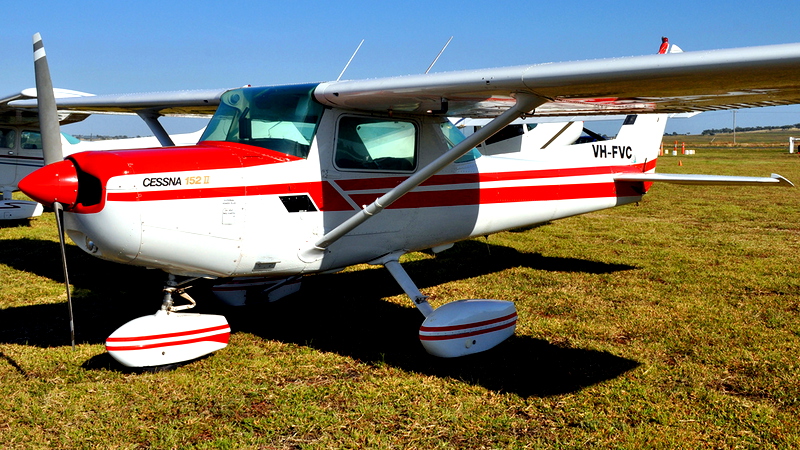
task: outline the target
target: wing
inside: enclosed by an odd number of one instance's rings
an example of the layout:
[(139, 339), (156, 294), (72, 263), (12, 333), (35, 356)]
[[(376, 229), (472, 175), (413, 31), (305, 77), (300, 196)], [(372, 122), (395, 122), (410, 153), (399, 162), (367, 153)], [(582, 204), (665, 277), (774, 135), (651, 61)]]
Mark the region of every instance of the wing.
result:
[[(560, 116), (602, 114), (624, 114), (653, 112), (676, 113), (800, 103), (800, 44), (780, 45), (559, 63), (555, 63), (362, 80), (321, 83), (315, 92), (316, 99), (329, 106), (369, 111), (389, 111), (469, 117), (495, 117), (514, 104), (514, 94), (526, 92), (548, 101), (535, 110), (538, 116)], [(225, 89), (111, 95), (57, 99), (59, 110), (84, 113), (129, 113), (152, 112), (162, 115), (207, 116), (213, 114)], [(8, 105), (20, 108), (35, 108), (34, 100), (11, 100)]]
[[(100, 95), (89, 97), (65, 98), (57, 98), (57, 108), (61, 111), (89, 114), (95, 113), (106, 114), (132, 114), (148, 112), (164, 115), (192, 117), (211, 117), (219, 104), (220, 96), (228, 89), (212, 89), (210, 90), (190, 90), (144, 93)], [(9, 103), (12, 107), (31, 109), (36, 107), (36, 100), (13, 100)]]
[(494, 117), (510, 107), (515, 94), (525, 92), (549, 101), (536, 109), (536, 115), (621, 114), (654, 112), (673, 113), (778, 105), (800, 103), (800, 44), (780, 45), (572, 62), (556, 63), (365, 80), (322, 83), (315, 92), (316, 98), (326, 105), (360, 110), (439, 114), (468, 117)]
[[(594, 115), (544, 115), (540, 116), (538, 108), (536, 115), (517, 119), (511, 122), (512, 125), (542, 123), (558, 123), (582, 121), (586, 122), (597, 121), (624, 120), (627, 116), (626, 114)], [(451, 121), (459, 127), (470, 126), (484, 126), (492, 119), (486, 118), (460, 118), (450, 117)], [(669, 119), (692, 118), (701, 112), (692, 112), (690, 113), (675, 113), (668, 116)]]
[[(28, 108), (21, 108), (14, 106), (15, 103), (27, 100), (32, 101), (35, 107), (35, 101), (37, 94), (35, 88), (29, 88), (17, 93), (5, 96), (0, 98), (0, 124), (29, 126), (38, 127), (38, 114)], [(65, 99), (85, 97), (91, 97), (92, 94), (65, 89), (53, 88), (54, 94), (57, 99)], [(85, 114), (68, 113), (64, 113), (59, 116), (60, 123), (65, 124), (74, 123), (83, 120), (89, 115)]]

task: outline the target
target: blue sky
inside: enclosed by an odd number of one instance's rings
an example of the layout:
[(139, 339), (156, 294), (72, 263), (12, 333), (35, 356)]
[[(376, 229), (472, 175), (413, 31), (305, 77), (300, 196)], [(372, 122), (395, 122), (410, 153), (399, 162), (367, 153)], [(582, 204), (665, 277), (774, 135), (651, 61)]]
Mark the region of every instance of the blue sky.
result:
[[(656, 53), (662, 34), (687, 51), (800, 42), (800, 2), (762, 0), (757, 2), (647, 1), (566, 1), (552, 2), (514, 1), (328, 1), (324, 2), (214, 1), (141, 1), (121, 3), (105, 1), (47, 1), (15, 2), (5, 8), (5, 21), (0, 30), (0, 62), (0, 94), (9, 94), (33, 85), (31, 35), (42, 32), (55, 86), (99, 94), (227, 87), (335, 80), (362, 38), (366, 41), (343, 78), (355, 79), (423, 73), (450, 36), (453, 40), (432, 71), (444, 71)], [(94, 116), (84, 122), (64, 128), (74, 134), (151, 134), (138, 117)], [(737, 126), (776, 125), (800, 122), (800, 105), (787, 107), (740, 110), (737, 114)], [(732, 125), (732, 112), (704, 113), (694, 118), (671, 121), (666, 132), (695, 132)], [(204, 123), (185, 119), (166, 121), (168, 132), (192, 132)]]

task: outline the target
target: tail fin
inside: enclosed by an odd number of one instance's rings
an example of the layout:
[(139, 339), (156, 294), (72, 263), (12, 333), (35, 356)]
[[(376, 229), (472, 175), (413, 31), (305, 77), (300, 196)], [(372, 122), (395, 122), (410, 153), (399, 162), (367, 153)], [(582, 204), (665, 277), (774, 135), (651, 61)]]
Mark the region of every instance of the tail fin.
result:
[(669, 44), (667, 37), (662, 37), (662, 43), (659, 49), (658, 54), (674, 53), (681, 53), (683, 52), (681, 48), (674, 44)]
[(659, 151), (668, 118), (668, 114), (645, 114), (643, 115), (631, 115), (627, 116), (616, 137), (616, 140), (625, 145), (630, 145), (633, 149), (636, 161), (641, 162), (645, 160), (652, 161), (656, 159), (659, 155)]
[[(627, 116), (616, 138), (620, 142), (636, 142), (636, 147), (635, 154), (638, 161), (646, 159), (652, 161), (657, 159), (669, 114), (645, 114), (643, 115), (631, 115)], [(662, 42), (657, 54), (678, 53), (683, 52), (680, 48), (674, 44), (670, 44), (667, 37), (662, 37)]]
[(669, 46), (668, 38), (666, 37), (662, 37), (662, 43), (659, 49), (658, 54), (666, 54), (668, 50)]

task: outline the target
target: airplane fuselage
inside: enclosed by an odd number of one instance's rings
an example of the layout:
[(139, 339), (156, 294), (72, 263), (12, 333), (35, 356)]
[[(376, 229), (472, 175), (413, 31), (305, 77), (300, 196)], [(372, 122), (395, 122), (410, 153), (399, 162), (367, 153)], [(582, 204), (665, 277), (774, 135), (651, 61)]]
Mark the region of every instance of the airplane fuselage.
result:
[[(239, 109), (253, 115), (246, 126), (240, 117), (213, 121), (199, 146), (139, 150), (77, 153), (67, 159), (78, 168), (78, 199), (66, 215), (67, 233), (80, 248), (103, 259), (161, 269), (177, 275), (225, 277), (238, 276), (281, 276), (332, 270), (373, 260), (387, 254), (433, 248), (461, 240), (638, 201), (647, 189), (643, 183), (613, 181), (614, 173), (654, 171), (658, 146), (651, 143), (610, 141), (555, 147), (524, 155), (483, 156), (473, 150), (329, 247), (321, 259), (309, 261), (298, 255), (326, 233), (452, 147), (459, 134), (445, 118), (357, 113), (318, 106), (311, 132), (281, 119), (258, 123), (253, 112), (243, 107)], [(231, 123), (238, 121), (242, 137), (221, 141), (220, 136), (230, 137)], [(624, 150), (600, 152), (597, 145)]]

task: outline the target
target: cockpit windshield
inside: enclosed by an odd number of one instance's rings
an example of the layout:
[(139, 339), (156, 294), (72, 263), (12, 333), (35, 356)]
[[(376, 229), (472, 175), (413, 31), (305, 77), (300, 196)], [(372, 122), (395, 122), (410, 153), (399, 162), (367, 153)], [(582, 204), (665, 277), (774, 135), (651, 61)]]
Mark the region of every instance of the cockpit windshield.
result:
[(222, 95), (219, 106), (200, 141), (226, 141), (256, 146), (303, 158), (307, 157), (324, 107), (313, 99), (313, 91), (318, 84), (244, 88), (229, 91)]

